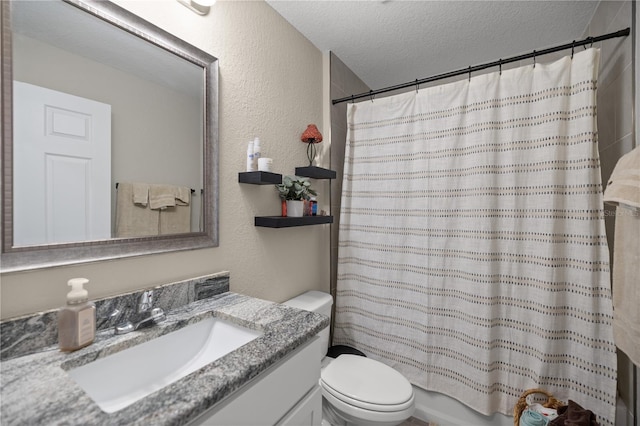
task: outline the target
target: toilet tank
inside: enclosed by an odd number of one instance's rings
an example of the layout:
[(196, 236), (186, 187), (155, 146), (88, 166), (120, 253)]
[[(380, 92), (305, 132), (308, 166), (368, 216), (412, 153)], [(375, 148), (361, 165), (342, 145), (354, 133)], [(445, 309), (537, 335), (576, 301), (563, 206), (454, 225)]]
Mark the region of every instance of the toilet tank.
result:
[[(331, 318), (331, 310), (333, 299), (330, 294), (319, 291), (309, 291), (282, 303), (288, 306), (325, 315)], [(321, 360), (325, 356), (329, 347), (329, 327), (326, 327), (318, 333), (321, 343)]]

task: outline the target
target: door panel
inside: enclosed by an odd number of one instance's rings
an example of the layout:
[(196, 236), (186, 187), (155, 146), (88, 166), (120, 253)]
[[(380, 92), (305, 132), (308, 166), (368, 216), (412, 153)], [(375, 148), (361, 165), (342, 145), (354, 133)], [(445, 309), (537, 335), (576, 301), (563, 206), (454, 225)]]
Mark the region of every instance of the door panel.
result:
[(106, 104), (25, 83), (14, 81), (14, 246), (20, 246), (105, 239), (111, 237), (111, 106)]

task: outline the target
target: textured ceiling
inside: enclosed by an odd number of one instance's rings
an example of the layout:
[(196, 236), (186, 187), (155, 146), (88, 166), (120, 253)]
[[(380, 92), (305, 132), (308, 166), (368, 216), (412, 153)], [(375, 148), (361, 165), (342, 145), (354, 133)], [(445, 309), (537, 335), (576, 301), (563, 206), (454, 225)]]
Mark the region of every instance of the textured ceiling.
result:
[(346, 1), (306, 0), (266, 0), (272, 7), (322, 51), (332, 51), (373, 90), (449, 71), (496, 60), (582, 38), (599, 1), (428, 1), (376, 0)]

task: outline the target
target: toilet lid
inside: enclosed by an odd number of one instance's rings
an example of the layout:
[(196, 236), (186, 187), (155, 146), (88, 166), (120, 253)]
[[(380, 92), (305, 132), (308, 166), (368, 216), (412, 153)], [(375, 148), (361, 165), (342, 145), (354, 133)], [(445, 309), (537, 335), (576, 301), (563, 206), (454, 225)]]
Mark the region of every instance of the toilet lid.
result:
[(339, 398), (340, 394), (347, 397), (346, 402), (359, 401), (369, 404), (382, 405), (397, 405), (404, 404), (412, 398), (413, 394), (412, 386), (404, 376), (392, 368), (378, 361), (372, 359), (354, 355), (344, 354), (337, 358), (321, 371), (321, 379), (323, 384), (334, 390), (333, 395)]

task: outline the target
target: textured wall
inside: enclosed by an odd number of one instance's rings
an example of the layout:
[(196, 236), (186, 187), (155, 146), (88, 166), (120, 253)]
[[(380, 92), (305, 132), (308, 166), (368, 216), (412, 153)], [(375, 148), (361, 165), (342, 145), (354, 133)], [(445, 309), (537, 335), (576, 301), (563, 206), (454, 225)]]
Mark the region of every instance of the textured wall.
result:
[[(295, 167), (305, 165), (307, 147), (299, 141), (299, 136), (310, 122), (322, 127), (322, 53), (263, 1), (218, 1), (206, 17), (196, 15), (175, 1), (132, 1), (118, 0), (117, 3), (157, 25), (219, 58), (220, 92), (220, 159), (220, 246), (216, 248), (139, 257), (74, 266), (53, 268), (32, 272), (2, 274), (1, 279), (1, 318), (52, 308), (65, 303), (67, 279), (83, 275), (91, 280), (87, 287), (91, 297), (97, 298), (226, 270), (231, 272), (230, 290), (274, 301), (281, 301), (310, 289), (329, 291), (329, 225), (283, 229), (257, 228), (253, 226), (253, 216), (280, 214), (280, 202), (272, 186), (240, 185), (236, 174), (245, 169), (246, 142), (256, 136), (261, 138), (263, 155), (274, 158), (274, 171), (292, 175)], [(314, 186), (320, 190), (319, 207), (329, 211), (329, 183), (314, 180)]]

